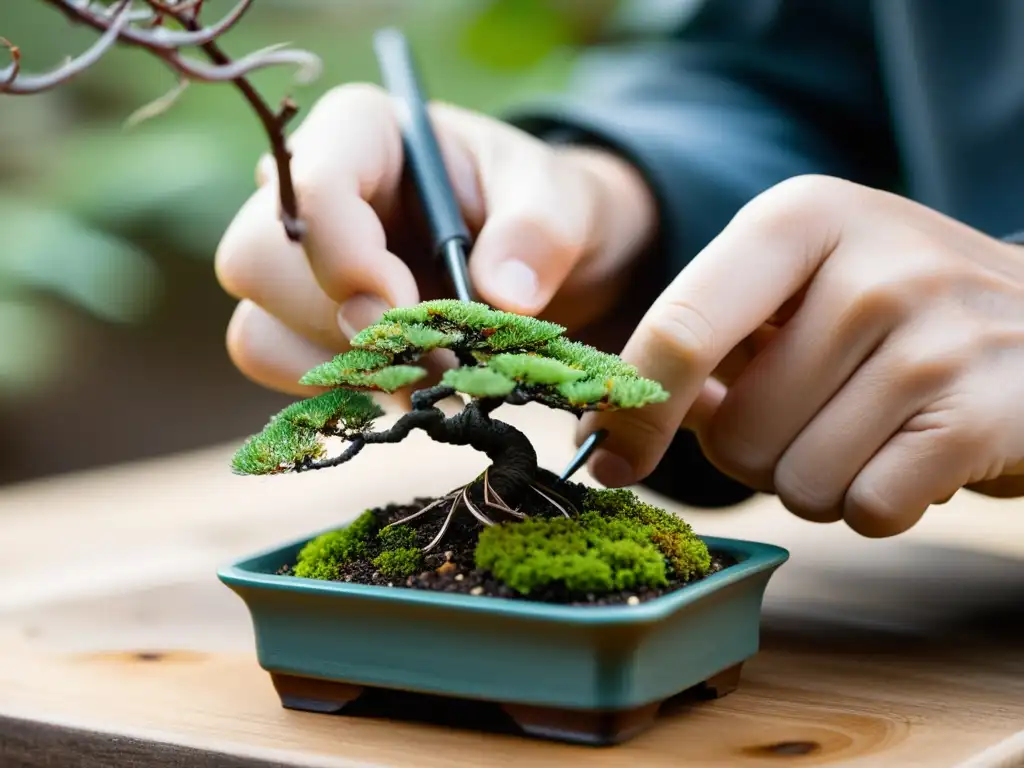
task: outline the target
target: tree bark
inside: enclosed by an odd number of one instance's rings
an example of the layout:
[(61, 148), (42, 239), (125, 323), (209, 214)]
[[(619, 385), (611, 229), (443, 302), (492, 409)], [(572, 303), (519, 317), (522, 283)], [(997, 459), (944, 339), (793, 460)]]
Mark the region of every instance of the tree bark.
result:
[(486, 402), (475, 401), (458, 414), (447, 418), (439, 409), (431, 407), (407, 413), (385, 432), (368, 433), (362, 437), (366, 444), (397, 443), (404, 439), (415, 429), (421, 429), (433, 440), (440, 443), (469, 446), (485, 454), (492, 462), (488, 475), (489, 484), (509, 505), (516, 506), (535, 477), (538, 469), (536, 452), (528, 438), (521, 431), (502, 421), (491, 419), (487, 412), (495, 406)]

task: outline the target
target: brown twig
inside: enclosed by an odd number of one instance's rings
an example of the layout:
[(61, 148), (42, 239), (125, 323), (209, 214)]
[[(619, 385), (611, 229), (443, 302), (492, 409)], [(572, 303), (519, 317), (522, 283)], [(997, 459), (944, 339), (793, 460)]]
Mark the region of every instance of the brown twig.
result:
[[(277, 167), (281, 218), (288, 237), (295, 242), (302, 240), (304, 227), (299, 217), (298, 203), (290, 168), (291, 156), (287, 146), (286, 127), (298, 112), (297, 104), (286, 97), (276, 111), (267, 103), (247, 78), (252, 71), (289, 63), (299, 67), (299, 82), (310, 82), (320, 73), (320, 59), (309, 52), (273, 46), (234, 60), (217, 43), (218, 38), (236, 25), (253, 4), (253, 0), (240, 0), (226, 15), (213, 25), (205, 26), (198, 21), (203, 0), (144, 0), (147, 9), (132, 8), (132, 0), (120, 0), (112, 6), (83, 0), (43, 0), (59, 10), (72, 21), (86, 24), (102, 32), (101, 38), (84, 54), (48, 74), (29, 76), (21, 72), (19, 48), (0, 38), (0, 45), (6, 46), (11, 54), (11, 64), (0, 70), (0, 93), (25, 94), (47, 90), (66, 82), (93, 64), (118, 41), (148, 50), (186, 80), (200, 82), (233, 82), (256, 113), (267, 135)], [(171, 94), (139, 111), (135, 117), (151, 115), (167, 107), (184, 86), (180, 84)], [(195, 47), (203, 51), (210, 63), (193, 60), (182, 55), (182, 48)], [(168, 29), (162, 22), (171, 18), (184, 29)], [(132, 22), (148, 22), (147, 28), (131, 27)]]
[(3, 39), (3, 44), (10, 52), (12, 63), (0, 72), (0, 93), (19, 95), (36, 94), (53, 88), (69, 81), (96, 63), (106, 51), (115, 45), (123, 31), (128, 25), (131, 0), (119, 0), (116, 13), (111, 19), (103, 35), (86, 51), (77, 57), (69, 60), (63, 65), (47, 73), (35, 75), (25, 73), (20, 66), (20, 50), (8, 41)]

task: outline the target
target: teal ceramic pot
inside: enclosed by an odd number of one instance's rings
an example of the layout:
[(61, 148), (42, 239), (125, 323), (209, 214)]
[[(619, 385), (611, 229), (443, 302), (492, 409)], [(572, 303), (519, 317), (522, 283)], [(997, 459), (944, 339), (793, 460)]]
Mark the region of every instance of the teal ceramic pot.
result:
[(625, 741), (652, 723), (661, 702), (697, 685), (714, 697), (736, 688), (742, 663), (758, 651), (762, 598), (771, 574), (789, 558), (786, 550), (762, 543), (703, 537), (711, 551), (730, 555), (737, 563), (687, 587), (635, 606), (566, 606), (490, 597), (322, 581), (274, 574), (293, 561), (308, 537), (222, 568), (217, 576), (244, 600), (253, 619), (259, 665), (270, 673), (285, 708), (338, 713), (368, 688), (389, 689), (500, 703), (526, 734), (592, 744), (610, 744)]

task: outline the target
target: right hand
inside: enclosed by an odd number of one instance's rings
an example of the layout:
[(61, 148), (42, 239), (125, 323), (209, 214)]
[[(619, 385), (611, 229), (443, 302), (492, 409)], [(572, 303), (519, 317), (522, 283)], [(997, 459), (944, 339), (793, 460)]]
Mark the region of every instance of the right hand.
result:
[[(266, 387), (302, 396), (311, 392), (297, 383), (304, 372), (348, 348), (350, 336), (377, 320), (385, 309), (447, 295), (410, 193), (402, 184), (403, 146), (388, 94), (375, 86), (347, 85), (333, 90), (320, 99), (289, 142), (300, 217), (308, 230), (301, 247), (288, 240), (279, 219), (276, 168), (268, 155), (257, 168), (258, 191), (243, 205), (221, 240), (216, 259), (217, 278), (225, 290), (240, 301), (228, 329), (228, 351), (234, 363), (249, 378)], [(655, 205), (639, 175), (627, 162), (599, 149), (554, 147), (505, 123), (451, 106), (431, 105), (431, 115), (452, 183), (475, 243), (469, 261), (471, 279), (482, 300), (497, 308), (561, 322), (571, 331), (603, 316), (619, 297), (628, 268), (648, 242), (655, 227)]]

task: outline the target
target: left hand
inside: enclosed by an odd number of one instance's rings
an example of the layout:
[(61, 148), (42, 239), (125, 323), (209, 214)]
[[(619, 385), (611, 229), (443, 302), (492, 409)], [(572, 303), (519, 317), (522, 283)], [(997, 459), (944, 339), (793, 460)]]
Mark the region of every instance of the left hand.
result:
[[(999, 496), (1024, 495), (1024, 249), (1003, 243), (907, 199), (837, 179), (811, 176), (786, 180), (749, 203), (668, 288), (646, 314), (621, 355), (645, 376), (659, 380), (672, 395), (667, 402), (633, 410), (589, 415), (580, 423), (580, 438), (601, 426), (611, 434), (592, 460), (591, 471), (604, 485), (621, 486), (639, 481), (654, 469), (680, 426), (695, 430), (709, 459), (723, 471), (757, 490), (776, 494), (788, 509), (809, 521), (843, 521), (866, 537), (890, 536), (912, 528), (931, 504), (944, 502), (964, 486)], [(728, 360), (733, 360), (728, 376), (711, 377)], [(752, 344), (756, 353), (735, 365)]]

